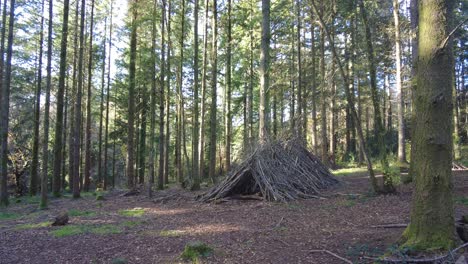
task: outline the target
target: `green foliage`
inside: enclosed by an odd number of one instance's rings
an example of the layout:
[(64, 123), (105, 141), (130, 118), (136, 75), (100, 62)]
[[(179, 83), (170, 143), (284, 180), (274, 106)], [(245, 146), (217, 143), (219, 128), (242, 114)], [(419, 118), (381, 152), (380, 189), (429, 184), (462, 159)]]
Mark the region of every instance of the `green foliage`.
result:
[(461, 163), (466, 167), (468, 167), (468, 145), (465, 145), (461, 147), (461, 157), (459, 161)]
[(178, 230), (162, 230), (161, 232), (160, 230), (159, 236), (164, 237), (177, 237), (181, 236), (183, 232), (182, 232)]
[(48, 222), (41, 222), (39, 223), (29, 224), (25, 224), (19, 225), (15, 227), (15, 230), (24, 230), (33, 229), (45, 227), (51, 226), (49, 225), (52, 223)]
[(120, 210), (118, 213), (123, 216), (134, 217), (140, 217), (144, 215), (144, 209), (140, 208), (132, 208), (134, 209)]
[(92, 225), (70, 225), (64, 226), (56, 230), (54, 230), (50, 232), (53, 236), (58, 237), (62, 237), (78, 235), (83, 234), (96, 234), (100, 235), (113, 234), (117, 234), (122, 232), (120, 228), (115, 225), (107, 224), (105, 225), (100, 225), (96, 226)]
[(121, 233), (121, 229), (117, 226), (113, 225), (100, 225), (102, 226), (93, 227), (89, 229), (89, 233), (104, 235), (107, 234), (116, 234)]
[(96, 197), (96, 201), (101, 201), (105, 200), (104, 196), (101, 194), (97, 194)]
[(96, 212), (90, 211), (83, 211), (75, 209), (72, 209), (68, 211), (68, 215), (70, 216), (81, 217), (79, 216), (91, 217), (96, 216)]
[(68, 226), (64, 226), (56, 230), (54, 230), (50, 232), (53, 236), (58, 238), (63, 237), (77, 235), (84, 233), (83, 228), (82, 226), (76, 225), (66, 225)]
[(0, 211), (0, 220), (13, 220), (21, 217), (20, 215), (16, 213)]
[(197, 241), (194, 242), (190, 242), (185, 246), (184, 250), (181, 255), (181, 259), (188, 260), (194, 262), (198, 262), (200, 257), (206, 257), (212, 254), (213, 250), (213, 249), (203, 242)]
[(455, 203), (458, 204), (467, 205), (468, 207), (468, 197), (463, 197), (463, 196), (461, 197), (456, 197), (455, 199)]
[(125, 264), (129, 262), (124, 258), (118, 257), (120, 258), (116, 258), (112, 259), (111, 263), (114, 264)]
[(367, 173), (367, 168), (363, 167), (347, 167), (349, 168), (345, 168), (332, 171), (332, 173), (336, 176), (349, 176), (365, 174)]
[(16, 203), (32, 204), (39, 204), (40, 202), (40, 197), (38, 196), (22, 196), (24, 197), (18, 198), (16, 199)]
[(383, 172), (385, 176), (388, 176), (394, 186), (401, 184), (400, 169), (399, 167), (395, 166), (390, 166), (386, 168), (384, 172)]
[(120, 225), (123, 227), (133, 227), (137, 226), (141, 224), (143, 224), (143, 222), (139, 221), (125, 221)]

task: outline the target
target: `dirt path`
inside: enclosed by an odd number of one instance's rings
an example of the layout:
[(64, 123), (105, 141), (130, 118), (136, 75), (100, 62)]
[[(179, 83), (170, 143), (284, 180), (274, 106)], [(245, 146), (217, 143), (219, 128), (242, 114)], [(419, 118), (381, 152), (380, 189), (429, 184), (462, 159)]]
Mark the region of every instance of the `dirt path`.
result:
[[(393, 223), (408, 223), (412, 186), (400, 186), (398, 195), (373, 197), (368, 195), (368, 180), (364, 177), (344, 177), (342, 185), (325, 193), (329, 198), (321, 200), (305, 200), (284, 204), (269, 203), (261, 201), (232, 201), (220, 204), (201, 204), (193, 200), (195, 194), (179, 189), (166, 190), (158, 196), (173, 195), (168, 201), (155, 203), (142, 195), (133, 197), (120, 197), (118, 192), (107, 194), (105, 201), (98, 201), (91, 195), (79, 200), (65, 198), (52, 200), (49, 211), (38, 211), (36, 201), (22, 202), (13, 206), (1, 214), (0, 223), (0, 263), (178, 263), (183, 262), (179, 257), (188, 241), (202, 241), (214, 248), (214, 253), (202, 263), (343, 263), (338, 259), (326, 254), (310, 252), (314, 249), (327, 249), (356, 263), (367, 263), (362, 259), (362, 255), (377, 256), (397, 241), (402, 232), (402, 228), (382, 229), (371, 226)], [(456, 215), (460, 216), (468, 212), (468, 173), (461, 172), (455, 178)], [(46, 222), (63, 210), (70, 210), (70, 224), (64, 228), (46, 226)]]

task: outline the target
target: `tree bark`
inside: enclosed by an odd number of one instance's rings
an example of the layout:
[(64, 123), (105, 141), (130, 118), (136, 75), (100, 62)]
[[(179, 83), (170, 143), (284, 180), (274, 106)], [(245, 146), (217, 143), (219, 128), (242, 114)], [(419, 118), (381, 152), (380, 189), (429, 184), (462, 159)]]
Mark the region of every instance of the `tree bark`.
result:
[(152, 197), (154, 181), (155, 179), (155, 166), (156, 150), (155, 146), (156, 136), (155, 128), (156, 120), (156, 102), (157, 90), (156, 69), (157, 65), (156, 56), (156, 46), (155, 48), (156, 40), (156, 17), (157, 1), (155, 0), (153, 4), (152, 17), (151, 48), (152, 65), (151, 70), (151, 87), (150, 110), (150, 152), (148, 165), (149, 169), (149, 173), (148, 196)]
[(204, 178), (205, 172), (205, 132), (204, 134), (205, 128), (205, 123), (206, 101), (207, 81), (208, 59), (208, 20), (209, 0), (205, 0), (205, 5), (204, 26), (204, 30), (202, 68), (201, 93), (201, 107), (200, 116), (199, 139), (199, 175)]
[(395, 53), (396, 73), (395, 77), (397, 97), (397, 105), (398, 127), (398, 161), (402, 163), (407, 163), (406, 159), (405, 144), (405, 132), (404, 109), (404, 100), (402, 90), (401, 64), (401, 47), (399, 15), (399, 0), (393, 0), (393, 12), (395, 28)]
[(227, 41), (226, 56), (227, 54), (226, 71), (226, 105), (225, 128), (225, 132), (226, 136), (225, 141), (225, 172), (230, 171), (231, 163), (231, 146), (232, 134), (231, 136), (232, 130), (231, 104), (232, 82), (232, 73), (231, 69), (232, 67), (231, 62), (232, 56), (231, 52), (232, 46), (232, 29), (231, 20), (232, 0), (228, 0), (228, 10)]
[(76, 129), (77, 124), (75, 123), (76, 113), (75, 106), (77, 99), (76, 97), (78, 92), (77, 85), (77, 68), (79, 48), (78, 46), (79, 32), (79, 7), (80, 1), (76, 1), (75, 4), (74, 34), (73, 49), (73, 62), (72, 85), (72, 89), (70, 99), (70, 106), (71, 104), (70, 113), (70, 125), (69, 148), (69, 165), (68, 163), (69, 171), (69, 180), (70, 190), (74, 191), (75, 171), (75, 161), (74, 154), (75, 150), (74, 147), (75, 141), (74, 143), (75, 138), (74, 134)]
[(169, 182), (170, 166), (169, 168), (170, 160), (170, 154), (169, 156), (170, 148), (170, 106), (171, 90), (170, 86), (171, 78), (171, 51), (172, 47), (171, 36), (171, 0), (168, 0), (167, 33), (167, 70), (165, 74), (167, 78), (166, 107), (166, 119), (165, 126), (166, 124), (165, 141), (165, 159), (164, 180), (167, 185)]
[[(449, 249), (455, 245), (454, 236), (454, 226), (453, 187), (451, 170), (452, 166), (452, 135), (453, 129), (452, 80), (453, 60), (452, 45), (449, 34), (452, 18), (454, 1), (430, 0), (419, 3), (419, 23), (416, 86), (413, 91), (413, 97), (415, 117), (413, 125), (414, 131), (412, 143), (411, 170), (415, 182), (410, 223), (403, 235), (406, 241), (404, 245), (422, 250), (443, 249)], [(447, 45), (442, 44), (448, 39)]]
[(315, 59), (316, 55), (315, 38), (315, 27), (314, 14), (315, 13), (311, 12), (311, 67), (311, 74), (312, 82), (311, 80), (312, 102), (312, 143), (315, 156), (318, 154), (318, 147), (317, 126), (317, 96), (316, 73), (316, 63)]
[[(53, 24), (53, 1), (51, 0), (49, 2), (49, 12), (48, 35), (48, 42), (47, 61), (46, 72), (47, 70), (46, 88), (46, 92), (44, 110), (44, 117), (43, 128), (44, 130), (42, 146), (42, 173), (41, 184), (41, 197), (40, 208), (43, 209), (47, 208), (48, 177), (49, 149), (48, 145), (49, 143), (49, 137), (50, 99), (52, 75), (51, 65), (52, 63), (52, 54), (53, 40), (52, 36)], [(10, 22), (12, 23), (11, 19), (12, 13), (10, 13)], [(7, 62), (7, 68), (8, 66), (8, 60)]]
[(176, 154), (176, 162), (177, 178), (179, 183), (183, 183), (184, 178), (184, 174), (182, 156), (182, 139), (185, 143), (185, 139), (182, 138), (183, 128), (183, 124), (184, 122), (182, 112), (183, 114), (183, 94), (182, 90), (183, 82), (183, 74), (184, 54), (185, 20), (185, 16), (186, 12), (185, 7), (185, 0), (182, 0), (181, 15), (181, 33), (179, 42), (180, 48), (180, 53), (179, 72), (177, 99), (177, 121)]
[(136, 61), (137, 39), (137, 24), (138, 10), (137, 12), (138, 4), (138, 0), (133, 0), (131, 3), (131, 11), (132, 15), (131, 30), (130, 53), (129, 76), (128, 104), (128, 108), (127, 141), (127, 159), (126, 163), (127, 177), (127, 182), (128, 188), (133, 189), (135, 186), (134, 178), (135, 176), (134, 143), (135, 129), (134, 125), (135, 111), (135, 83)]
[(211, 90), (211, 96), (210, 119), (210, 135), (209, 158), (209, 178), (215, 183), (216, 163), (217, 126), (217, 68), (217, 29), (217, 1), (214, 0), (212, 6), (212, 29), (213, 33), (212, 40), (212, 55), (211, 53), (212, 60), (211, 71), (212, 69)]
[[(10, 13), (8, 27), (8, 37), (7, 44), (5, 69), (4, 70), (5, 73), (2, 80), (1, 91), (1, 112), (0, 110), (1, 116), (0, 137), (1, 141), (0, 152), (0, 171), (1, 175), (0, 196), (0, 206), (8, 206), (9, 202), (8, 197), (7, 182), (8, 172), (7, 168), (8, 158), (8, 135), (10, 90), (12, 65), (11, 65), (13, 49), (13, 34), (14, 22), (15, 0), (10, 0)], [(6, 26), (3, 26), (2, 29), (2, 43), (4, 40)], [(3, 59), (3, 51), (0, 55)], [(4, 12), (4, 19), (6, 16)], [(6, 19), (2, 20), (6, 22)], [(6, 25), (6, 23), (2, 24)]]
[(65, 82), (67, 66), (67, 55), (68, 33), (69, 7), (69, 0), (64, 0), (64, 2), (62, 32), (60, 56), (59, 82), (57, 94), (57, 104), (55, 129), (54, 154), (53, 179), (53, 186), (52, 190), (55, 197), (60, 197), (61, 185), (62, 159), (64, 158), (62, 155), (62, 151), (64, 123), (63, 118), (64, 120), (64, 100)]
[(264, 143), (268, 138), (268, 122), (269, 118), (267, 117), (268, 99), (270, 57), (269, 59), (270, 33), (270, 0), (262, 0), (262, 25), (261, 42), (260, 65), (260, 94), (259, 117), (259, 137), (260, 143)]
[(164, 102), (165, 78), (164, 80), (165, 74), (165, 43), (166, 45), (165, 38), (165, 22), (166, 4), (166, 0), (162, 0), (161, 33), (161, 63), (160, 70), (161, 68), (160, 91), (159, 109), (160, 114), (159, 119), (159, 157), (158, 180), (158, 189), (160, 190), (164, 189), (164, 164), (165, 166), (164, 159), (165, 158), (164, 151), (165, 147), (164, 120)]
[(198, 82), (199, 78), (198, 61), (199, 52), (198, 37), (198, 20), (199, 4), (199, 0), (194, 0), (194, 57), (194, 78), (193, 89), (194, 93), (193, 97), (194, 105), (193, 111), (194, 115), (193, 120), (194, 124), (193, 124), (192, 147), (192, 168), (193, 182), (191, 188), (193, 190), (198, 190), (200, 187), (199, 162), (198, 142), (199, 132), (199, 115), (198, 111), (199, 99), (199, 86)]
[(107, 18), (105, 18), (104, 37), (102, 45), (103, 50), (102, 57), (102, 68), (101, 83), (100, 106), (100, 113), (99, 111), (100, 119), (99, 123), (98, 144), (98, 176), (97, 185), (102, 188), (103, 186), (103, 177), (102, 172), (103, 174), (102, 159), (103, 136), (104, 104), (104, 92), (105, 88), (106, 66), (106, 55), (107, 57), (106, 51), (107, 29)]
[(90, 19), (89, 50), (88, 72), (87, 95), (87, 102), (86, 106), (87, 110), (86, 118), (85, 147), (85, 154), (84, 191), (88, 192), (90, 187), (91, 169), (91, 134), (91, 117), (92, 87), (92, 79), (93, 57), (93, 40), (94, 18), (94, 0), (91, 0), (91, 15)]
[[(40, 114), (40, 107), (42, 84), (42, 71), (43, 59), (42, 61), (43, 53), (44, 25), (44, 10), (45, 0), (42, 1), (41, 16), (40, 36), (39, 45), (38, 63), (37, 76), (37, 85), (35, 97), (34, 127), (33, 141), (32, 154), (31, 173), (30, 178), (30, 195), (35, 196), (39, 190), (38, 186), (39, 154), (39, 144)], [(5, 5), (3, 12), (7, 12), (6, 11)], [(2, 42), (2, 48), (3, 46), (3, 41)], [(6, 4), (6, 0), (4, 3)]]

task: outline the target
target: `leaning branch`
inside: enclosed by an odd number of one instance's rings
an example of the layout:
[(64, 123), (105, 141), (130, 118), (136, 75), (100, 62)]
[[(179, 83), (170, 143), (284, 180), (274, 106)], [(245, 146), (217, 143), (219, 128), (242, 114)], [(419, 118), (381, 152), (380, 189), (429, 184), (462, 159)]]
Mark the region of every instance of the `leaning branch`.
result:
[(332, 252), (328, 250), (320, 249), (318, 250), (312, 250), (309, 252), (316, 253), (325, 253), (330, 255), (341, 260), (346, 263), (351, 264), (353, 264), (353, 262)]
[(464, 20), (455, 27), (442, 42), (439, 46), (439, 50), (443, 50), (447, 46), (448, 42), (450, 39), (459, 28), (467, 22), (468, 22), (468, 18), (467, 18)]

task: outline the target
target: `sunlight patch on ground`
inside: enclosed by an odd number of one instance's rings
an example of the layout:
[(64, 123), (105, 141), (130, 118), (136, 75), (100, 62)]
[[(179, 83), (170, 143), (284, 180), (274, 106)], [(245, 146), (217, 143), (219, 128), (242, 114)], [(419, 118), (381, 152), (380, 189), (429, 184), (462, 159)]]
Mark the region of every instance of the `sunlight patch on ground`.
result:
[(144, 215), (145, 214), (145, 210), (144, 208), (136, 207), (136, 208), (124, 210), (120, 210), (118, 213), (123, 216), (136, 217), (140, 217)]
[(221, 233), (240, 231), (245, 230), (237, 226), (222, 224), (209, 224), (205, 225), (200, 225), (191, 226), (179, 229), (165, 230), (148, 230), (141, 233), (144, 235), (164, 237), (173, 237), (188, 236), (208, 234)]
[(149, 208), (148, 213), (153, 214), (165, 216), (171, 216), (181, 214), (188, 213), (192, 212), (192, 210), (186, 209), (170, 209), (164, 210), (154, 209), (150, 209)]
[(336, 176), (346, 176), (350, 175), (367, 173), (367, 169), (364, 167), (354, 167), (350, 168), (345, 168), (331, 171)]

